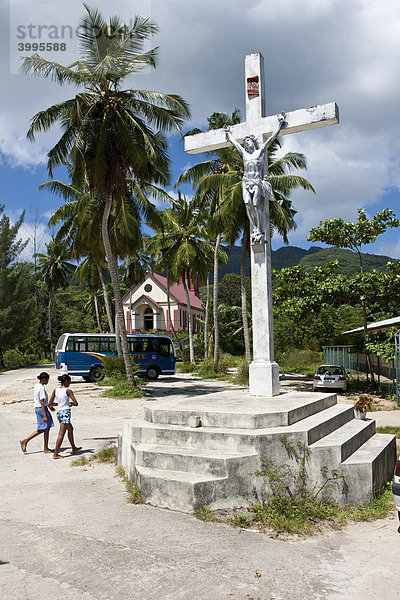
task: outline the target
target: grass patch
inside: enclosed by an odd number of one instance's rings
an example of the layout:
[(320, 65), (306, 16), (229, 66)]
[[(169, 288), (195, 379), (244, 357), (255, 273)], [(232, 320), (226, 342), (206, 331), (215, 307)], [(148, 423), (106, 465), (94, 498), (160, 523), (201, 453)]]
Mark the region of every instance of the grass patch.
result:
[(282, 370), (301, 374), (312, 377), (315, 373), (317, 369), (323, 362), (323, 353), (309, 350), (291, 350), (293, 351), (281, 353), (277, 357), (277, 362)]
[(208, 522), (219, 522), (222, 520), (217, 517), (215, 513), (214, 513), (205, 505), (200, 505), (195, 508), (194, 514), (197, 519)]
[(393, 497), (391, 487), (391, 482), (387, 482), (372, 501), (360, 507), (346, 507), (344, 510), (347, 517), (354, 521), (368, 521), (385, 518), (393, 508)]
[(376, 427), (376, 431), (377, 433), (390, 434), (396, 435), (397, 438), (400, 439), (400, 427), (390, 426), (386, 426), (382, 427)]
[(115, 463), (114, 448), (112, 447), (108, 447), (102, 449), (98, 452), (89, 456), (83, 455), (76, 459), (71, 462), (71, 466), (84, 466), (89, 464), (93, 462), (108, 463)]
[(393, 506), (390, 482), (386, 484), (371, 502), (359, 507), (341, 506), (335, 502), (330, 502), (322, 495), (338, 484), (344, 494), (348, 487), (343, 474), (338, 468), (329, 471), (327, 467), (321, 467), (322, 483), (313, 484), (308, 473), (311, 453), (309, 447), (301, 441), (295, 443), (284, 436), (279, 439), (291, 462), (277, 464), (264, 457), (260, 458), (261, 468), (253, 474), (259, 477), (266, 477), (269, 485), (262, 500), (252, 504), (246, 514), (235, 514), (230, 521), (232, 525), (242, 527), (256, 527), (260, 530), (271, 529), (279, 533), (311, 535), (328, 526), (335, 529), (342, 527), (350, 520), (357, 521), (366, 521), (385, 517)]
[(328, 503), (321, 500), (317, 500), (296, 498), (288, 499), (280, 497), (271, 497), (267, 503), (260, 502), (252, 504), (246, 513), (236, 514), (230, 518), (230, 524), (236, 527), (252, 528), (256, 527), (259, 531), (273, 530), (278, 533), (283, 533), (305, 535), (314, 535), (326, 527), (333, 529), (339, 529), (351, 521), (370, 521), (386, 517), (393, 508), (393, 499), (389, 482), (372, 501), (359, 507), (352, 507), (348, 506), (342, 507), (335, 503)]
[(242, 358), (237, 365), (237, 373), (232, 376), (232, 382), (236, 384), (245, 386), (249, 385), (249, 366), (245, 358)]
[(195, 371), (196, 370), (196, 366), (194, 363), (177, 361), (176, 366), (176, 372), (185, 373), (191, 373)]
[(127, 493), (127, 502), (134, 504), (140, 504), (144, 503), (144, 499), (141, 494), (140, 487), (132, 482), (127, 476), (123, 467), (118, 467), (117, 472), (118, 476), (122, 479), (125, 484)]
[(124, 399), (139, 398), (143, 397), (147, 395), (145, 391), (141, 385), (133, 386), (129, 384), (127, 380), (117, 377), (107, 377), (99, 384), (105, 386), (112, 386), (112, 389), (106, 390), (101, 393), (101, 397), (115, 398)]

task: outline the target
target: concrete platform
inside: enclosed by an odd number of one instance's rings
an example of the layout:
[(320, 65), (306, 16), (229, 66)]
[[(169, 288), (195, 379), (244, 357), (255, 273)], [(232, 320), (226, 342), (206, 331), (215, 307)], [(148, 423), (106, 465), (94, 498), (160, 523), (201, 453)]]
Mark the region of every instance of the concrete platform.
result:
[(395, 437), (390, 435), (376, 435), (374, 420), (354, 420), (352, 407), (337, 404), (336, 394), (310, 393), (284, 393), (272, 398), (251, 398), (246, 390), (230, 390), (222, 392), (174, 401), (166, 406), (164, 402), (145, 407), (144, 420), (130, 419), (124, 422), (123, 433), (119, 436), (117, 452), (118, 463), (123, 466), (128, 476), (140, 485), (143, 495), (148, 503), (190, 513), (199, 505), (207, 505), (213, 510), (246, 506), (249, 501), (260, 499), (270, 490), (267, 478), (250, 475), (260, 469), (260, 458), (264, 457), (276, 464), (291, 463), (282, 441), (283, 437), (295, 444), (299, 442), (306, 444), (311, 451), (308, 469), (310, 485), (323, 483), (325, 467), (330, 471), (338, 469), (346, 479), (347, 492), (343, 486), (335, 485), (324, 495), (337, 502), (357, 504), (368, 502), (384, 482), (392, 477), (396, 454)]

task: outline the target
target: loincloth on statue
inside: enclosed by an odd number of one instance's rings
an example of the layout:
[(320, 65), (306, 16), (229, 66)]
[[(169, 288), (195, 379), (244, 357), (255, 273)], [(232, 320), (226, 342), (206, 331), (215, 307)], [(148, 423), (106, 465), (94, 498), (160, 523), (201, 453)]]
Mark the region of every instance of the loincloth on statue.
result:
[[(273, 194), (272, 188), (270, 183), (265, 179), (254, 178), (250, 178), (243, 176), (242, 181), (242, 187), (250, 194), (255, 194), (256, 190), (260, 190), (262, 197), (270, 198)], [(244, 201), (247, 205), (249, 203), (244, 197)], [(256, 206), (258, 202), (252, 202), (253, 205)]]

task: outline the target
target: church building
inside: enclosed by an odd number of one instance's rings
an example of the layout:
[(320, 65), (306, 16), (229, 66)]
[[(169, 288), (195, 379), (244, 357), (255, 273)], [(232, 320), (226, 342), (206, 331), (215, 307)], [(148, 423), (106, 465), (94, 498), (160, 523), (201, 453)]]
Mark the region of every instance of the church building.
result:
[[(144, 282), (133, 286), (123, 297), (123, 304), (126, 329), (128, 333), (152, 330), (163, 332), (168, 332), (172, 330), (168, 314), (167, 287), (167, 278), (147, 270)], [(170, 285), (170, 299), (172, 323), (176, 331), (188, 331), (188, 315), (186, 295), (182, 282)], [(191, 284), (189, 295), (192, 312), (192, 321), (193, 333), (199, 330), (198, 318), (204, 321), (205, 311), (203, 304), (199, 297), (198, 286)]]

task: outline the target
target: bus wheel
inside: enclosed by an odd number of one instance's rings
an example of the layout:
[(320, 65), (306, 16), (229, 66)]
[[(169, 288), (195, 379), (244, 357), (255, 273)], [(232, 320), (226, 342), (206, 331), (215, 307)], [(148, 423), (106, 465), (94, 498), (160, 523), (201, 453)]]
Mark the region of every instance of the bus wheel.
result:
[(159, 376), (160, 373), (159, 372), (158, 368), (154, 366), (152, 366), (148, 368), (146, 372), (146, 377), (150, 380), (156, 380)]
[(104, 374), (102, 368), (98, 366), (91, 368), (91, 370), (89, 376), (89, 381), (93, 383), (101, 381), (104, 377)]

